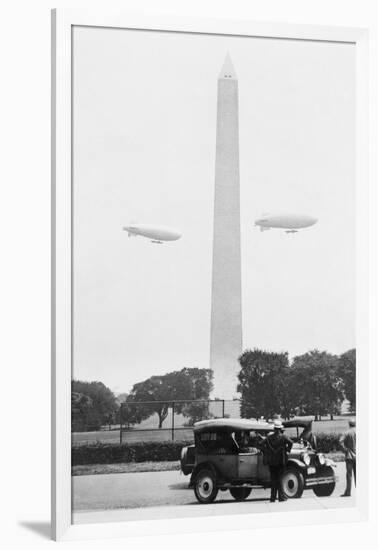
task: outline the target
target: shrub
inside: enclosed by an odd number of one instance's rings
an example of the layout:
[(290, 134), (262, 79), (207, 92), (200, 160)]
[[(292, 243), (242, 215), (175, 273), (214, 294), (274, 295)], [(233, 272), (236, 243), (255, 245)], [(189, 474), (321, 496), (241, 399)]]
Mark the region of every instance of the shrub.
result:
[(320, 452), (327, 453), (329, 452), (340, 451), (342, 450), (339, 442), (341, 434), (339, 433), (332, 432), (328, 433), (316, 433), (317, 445), (317, 450)]
[(141, 442), (130, 444), (112, 444), (100, 443), (72, 446), (72, 466), (80, 465), (95, 464), (128, 463), (131, 462), (145, 462), (150, 461), (154, 462), (179, 460), (182, 447), (188, 445), (187, 441), (176, 441), (172, 442)]
[[(150, 462), (171, 461), (180, 460), (181, 448), (188, 445), (187, 441), (169, 441), (165, 442), (139, 442), (131, 444), (116, 444), (98, 443), (72, 446), (72, 466), (80, 465), (97, 464), (127, 463), (134, 462)], [(316, 434), (317, 440), (317, 451), (325, 453), (332, 452), (341, 450), (339, 439), (341, 434), (337, 433), (320, 433)]]

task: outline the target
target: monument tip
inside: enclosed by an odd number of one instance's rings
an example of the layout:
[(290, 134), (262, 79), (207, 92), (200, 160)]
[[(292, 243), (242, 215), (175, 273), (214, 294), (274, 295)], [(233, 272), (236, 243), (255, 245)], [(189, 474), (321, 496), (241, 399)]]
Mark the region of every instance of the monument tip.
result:
[(230, 57), (229, 53), (227, 53), (220, 73), (219, 75), (219, 79), (236, 79), (236, 73)]

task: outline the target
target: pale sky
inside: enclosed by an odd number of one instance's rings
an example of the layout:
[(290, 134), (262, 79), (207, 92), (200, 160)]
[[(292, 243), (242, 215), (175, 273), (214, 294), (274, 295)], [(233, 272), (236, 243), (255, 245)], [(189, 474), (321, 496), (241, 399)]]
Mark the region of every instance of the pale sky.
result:
[[(212, 242), (217, 80), (226, 52), (230, 53), (239, 80), (239, 102), (243, 331), (243, 347), (289, 352), (290, 357), (316, 348), (338, 354), (355, 346), (355, 126), (355, 51), (353, 45), (269, 39), (86, 28), (74, 28), (73, 146), (74, 156), (74, 378), (86, 380), (100, 380), (117, 392), (129, 391), (133, 384), (150, 376), (187, 367), (209, 367)], [(264, 212), (310, 213), (319, 219), (318, 224), (293, 235), (277, 229), (261, 233), (253, 224)], [(122, 227), (132, 222), (166, 225), (181, 229), (183, 236), (179, 241), (158, 246), (142, 238), (128, 238)]]

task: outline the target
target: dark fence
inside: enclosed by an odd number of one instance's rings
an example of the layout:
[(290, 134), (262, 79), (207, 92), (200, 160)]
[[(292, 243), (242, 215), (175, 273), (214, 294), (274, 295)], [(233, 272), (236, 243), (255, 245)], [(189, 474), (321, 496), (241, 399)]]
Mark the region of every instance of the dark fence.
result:
[(121, 404), (120, 413), (120, 443), (126, 442), (135, 434), (139, 432), (149, 432), (148, 440), (181, 439), (187, 439), (192, 437), (193, 424), (198, 421), (213, 418), (240, 417), (240, 400), (173, 400), (171, 401), (151, 401), (125, 402)]

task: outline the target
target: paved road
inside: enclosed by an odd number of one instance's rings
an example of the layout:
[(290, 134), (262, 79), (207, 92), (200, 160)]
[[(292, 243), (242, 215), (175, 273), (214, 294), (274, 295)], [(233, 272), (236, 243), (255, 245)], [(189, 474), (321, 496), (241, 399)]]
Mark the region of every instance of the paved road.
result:
[[(120, 521), (125, 518), (126, 511), (128, 519), (141, 519), (140, 514), (136, 515), (141, 509), (161, 507), (173, 507), (180, 506), (184, 515), (184, 511), (190, 509), (190, 515), (202, 515), (206, 507), (206, 513), (219, 513), (219, 505), (224, 513), (228, 507), (234, 513), (262, 512), (284, 510), (291, 511), (295, 510), (349, 507), (354, 505), (354, 498), (338, 498), (344, 489), (345, 477), (345, 463), (338, 463), (337, 472), (339, 479), (332, 497), (319, 498), (315, 496), (312, 490), (306, 490), (301, 499), (292, 499), (284, 503), (269, 503), (269, 490), (257, 489), (252, 491), (251, 496), (245, 501), (241, 503), (236, 503), (228, 492), (219, 492), (215, 503), (211, 505), (201, 505), (197, 503), (193, 490), (188, 488), (189, 478), (184, 476), (178, 471), (133, 473), (83, 476), (73, 477), (73, 490), (74, 522), (78, 523), (106, 521)], [(174, 517), (178, 516), (176, 507)]]

